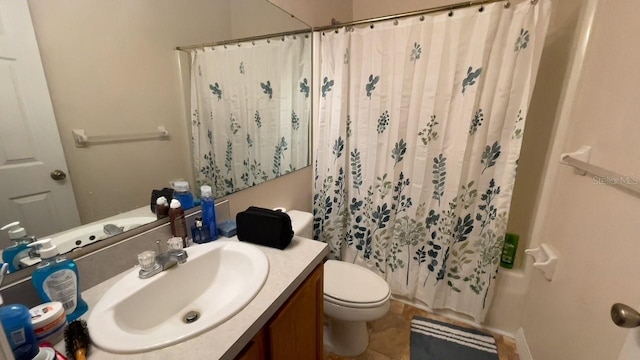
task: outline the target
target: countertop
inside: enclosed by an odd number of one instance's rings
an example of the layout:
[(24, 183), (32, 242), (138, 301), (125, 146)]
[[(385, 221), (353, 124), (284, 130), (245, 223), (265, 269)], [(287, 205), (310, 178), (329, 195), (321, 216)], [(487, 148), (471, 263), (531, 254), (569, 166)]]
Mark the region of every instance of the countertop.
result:
[[(298, 237), (294, 237), (290, 245), (284, 250), (258, 246), (265, 254), (269, 261), (269, 273), (265, 284), (252, 301), (232, 318), (207, 332), (179, 344), (146, 353), (134, 354), (114, 354), (103, 351), (93, 346), (88, 358), (92, 360), (109, 359), (177, 359), (181, 358), (196, 359), (233, 359), (277, 311), (328, 253), (327, 245), (321, 242)], [(106, 291), (128, 272), (139, 270), (130, 269), (83, 292), (82, 296), (89, 306), (89, 312), (81, 317), (87, 320), (92, 308)], [(64, 341), (54, 347), (64, 354)], [(168, 288), (167, 295), (172, 294)], [(234, 237), (227, 240), (238, 240)], [(96, 328), (89, 331), (98, 331)]]

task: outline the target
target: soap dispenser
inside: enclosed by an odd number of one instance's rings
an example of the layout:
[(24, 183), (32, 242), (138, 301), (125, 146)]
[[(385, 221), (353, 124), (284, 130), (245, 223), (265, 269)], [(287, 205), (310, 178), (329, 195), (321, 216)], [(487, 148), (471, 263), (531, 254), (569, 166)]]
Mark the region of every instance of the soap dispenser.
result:
[[(12, 349), (11, 345), (9, 342), (10, 339), (7, 335), (1, 323), (1, 316), (0, 318), (0, 359), (15, 360)], [(0, 266), (0, 286), (2, 286), (3, 281), (8, 269), (8, 264), (5, 263)], [(2, 296), (0, 294), (0, 305), (1, 307), (4, 303)]]
[(218, 232), (216, 216), (214, 199), (212, 194), (212, 190), (211, 186), (207, 185), (203, 185), (201, 188), (201, 204), (203, 225), (209, 229), (209, 235), (210, 239), (209, 241), (217, 239), (219, 235)]
[(77, 265), (72, 259), (68, 259), (60, 256), (56, 246), (51, 243), (51, 239), (44, 239), (28, 245), (32, 247), (38, 247), (38, 251), (42, 260), (37, 266), (36, 270), (32, 273), (32, 281), (41, 299), (45, 302), (57, 301), (62, 303), (69, 323), (75, 320), (82, 315), (88, 310), (88, 306), (85, 301), (81, 298)]
[(14, 272), (23, 267), (20, 264), (20, 259), (29, 256), (30, 249), (27, 245), (35, 241), (35, 237), (31, 236), (27, 236), (25, 229), (20, 226), (20, 222), (17, 221), (3, 226), (0, 230), (8, 230), (8, 235), (13, 244), (2, 251), (2, 258), (3, 262), (9, 264), (9, 272)]

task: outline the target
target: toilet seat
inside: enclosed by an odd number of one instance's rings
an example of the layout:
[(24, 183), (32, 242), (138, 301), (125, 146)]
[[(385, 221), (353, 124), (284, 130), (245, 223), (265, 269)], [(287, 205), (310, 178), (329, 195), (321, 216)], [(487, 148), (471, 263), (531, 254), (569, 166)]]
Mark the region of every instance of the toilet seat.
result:
[(386, 281), (373, 272), (363, 267), (353, 264), (345, 262), (333, 260), (328, 260), (324, 265), (324, 300), (337, 305), (353, 308), (372, 308), (380, 306), (389, 300), (390, 294), (390, 289)]
[(345, 307), (361, 309), (366, 309), (379, 307), (383, 305), (388, 301), (390, 297), (390, 292), (387, 297), (382, 300), (374, 302), (351, 302), (335, 298), (325, 294), (324, 297), (324, 301), (337, 305)]

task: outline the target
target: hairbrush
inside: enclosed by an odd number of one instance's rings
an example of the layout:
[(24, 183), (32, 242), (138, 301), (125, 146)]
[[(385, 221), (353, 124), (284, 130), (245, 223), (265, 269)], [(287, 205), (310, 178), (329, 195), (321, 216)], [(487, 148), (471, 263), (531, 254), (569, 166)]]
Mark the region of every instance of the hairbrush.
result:
[(86, 356), (91, 345), (91, 341), (86, 321), (82, 320), (77, 320), (72, 322), (71, 322), (65, 330), (64, 334), (67, 356), (69, 359), (82, 360), (86, 360)]

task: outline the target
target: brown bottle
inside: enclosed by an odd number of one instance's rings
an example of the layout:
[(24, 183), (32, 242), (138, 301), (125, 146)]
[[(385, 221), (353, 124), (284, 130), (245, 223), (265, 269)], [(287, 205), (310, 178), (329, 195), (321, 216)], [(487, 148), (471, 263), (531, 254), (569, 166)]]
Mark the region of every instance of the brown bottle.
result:
[(155, 210), (157, 217), (158, 220), (167, 217), (169, 214), (169, 205), (167, 199), (163, 196), (162, 196), (157, 199), (156, 204)]
[(186, 248), (187, 244), (186, 237), (187, 239), (187, 232), (185, 215), (180, 203), (177, 199), (173, 199), (170, 204), (169, 213), (172, 235), (175, 237), (181, 237), (183, 240), (183, 247)]

